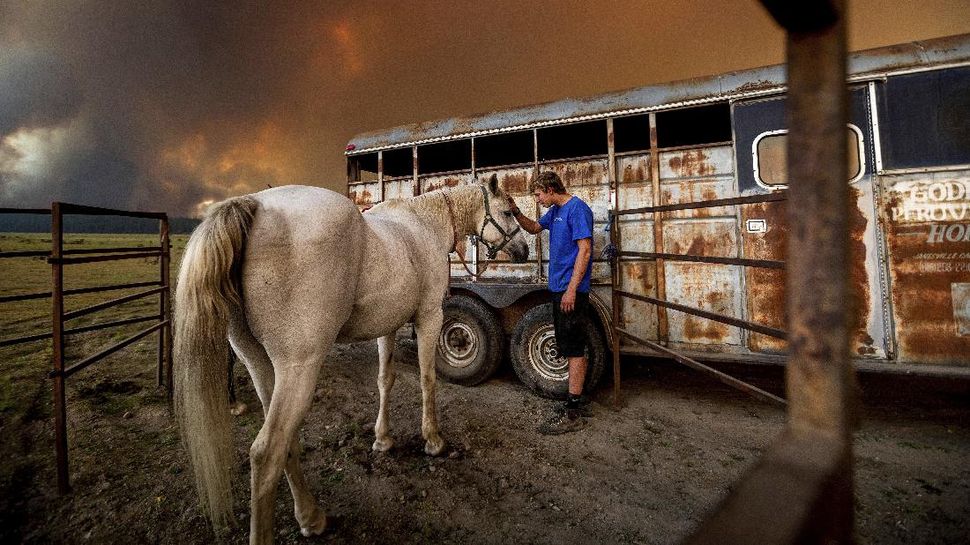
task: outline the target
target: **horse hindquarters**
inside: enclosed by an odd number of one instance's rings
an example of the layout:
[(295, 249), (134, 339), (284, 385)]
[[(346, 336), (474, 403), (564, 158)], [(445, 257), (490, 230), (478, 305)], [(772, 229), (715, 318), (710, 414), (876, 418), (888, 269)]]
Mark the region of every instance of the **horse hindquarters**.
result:
[(264, 366), (272, 366), (272, 387), (259, 386), (265, 410), (264, 423), (250, 449), (251, 475), (251, 543), (270, 543), (273, 539), (275, 497), (279, 480), (285, 469), (294, 496), (296, 516), (304, 536), (322, 532), (327, 521), (307, 489), (299, 465), (298, 432), (311, 405), (319, 371), (339, 331), (352, 311), (360, 264), (362, 221), (356, 207), (343, 196), (313, 188), (288, 187), (259, 193), (260, 212), (247, 243), (245, 265), (242, 270), (245, 305), (245, 320), (249, 333)]
[(201, 501), (214, 526), (220, 529), (231, 524), (231, 439), (227, 391), (228, 369), (226, 337), (229, 317), (239, 311), (240, 304), (238, 271), (244, 243), (258, 204), (250, 197), (240, 197), (215, 205), (189, 239), (180, 269), (174, 307), (174, 393), (175, 409)]

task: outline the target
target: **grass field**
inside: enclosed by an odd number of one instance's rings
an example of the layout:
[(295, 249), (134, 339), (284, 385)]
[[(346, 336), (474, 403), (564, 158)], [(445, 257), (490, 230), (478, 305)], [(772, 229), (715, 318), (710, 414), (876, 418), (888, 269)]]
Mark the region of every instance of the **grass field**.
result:
[[(44, 340), (0, 348), (0, 410), (3, 420), (24, 417), (24, 411), (49, 411), (49, 403), (32, 403), (48, 386), (44, 377), (51, 365), (51, 341)], [(160, 273), (157, 257), (66, 266), (64, 276), (65, 289), (157, 281)], [(44, 257), (0, 259), (0, 296), (51, 291), (51, 268)], [(0, 304), (0, 340), (41, 333), (49, 333), (51, 329), (51, 299), (39, 299)], [(150, 321), (96, 332), (67, 336), (67, 365), (149, 326)], [(122, 247), (158, 247), (158, 236), (148, 235), (65, 234), (64, 249), (88, 249)], [(70, 328), (140, 316), (157, 315), (159, 311), (159, 296), (154, 295), (68, 321), (66, 328)], [(27, 233), (1, 233), (0, 238), (0, 252), (49, 250), (51, 246), (50, 235)], [(148, 289), (138, 288), (69, 296), (65, 298), (65, 311), (75, 310)], [(172, 241), (172, 275), (174, 279), (187, 236), (173, 236)], [(152, 335), (121, 352), (131, 351), (152, 353), (157, 345), (157, 335)], [(154, 359), (145, 360), (149, 366)]]

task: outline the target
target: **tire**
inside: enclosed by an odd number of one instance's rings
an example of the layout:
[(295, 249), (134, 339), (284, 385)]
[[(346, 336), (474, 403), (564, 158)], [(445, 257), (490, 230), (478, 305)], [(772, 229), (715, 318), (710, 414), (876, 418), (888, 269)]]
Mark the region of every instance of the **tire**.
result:
[(447, 299), (444, 304), (444, 320), (441, 333), (438, 340), (435, 365), (437, 374), (449, 382), (467, 386), (474, 386), (490, 378), (500, 366), (503, 354), (504, 334), (499, 320), (489, 307), (478, 299), (463, 295), (456, 295)]
[[(521, 381), (530, 389), (541, 396), (557, 399), (565, 399), (568, 394), (568, 364), (565, 359), (557, 355), (553, 323), (552, 303), (546, 303), (532, 308), (525, 313), (515, 329), (510, 348), (513, 369)], [(590, 316), (583, 317), (587, 334), (587, 367), (584, 390), (587, 394), (594, 390), (602, 376), (608, 360), (606, 340)]]

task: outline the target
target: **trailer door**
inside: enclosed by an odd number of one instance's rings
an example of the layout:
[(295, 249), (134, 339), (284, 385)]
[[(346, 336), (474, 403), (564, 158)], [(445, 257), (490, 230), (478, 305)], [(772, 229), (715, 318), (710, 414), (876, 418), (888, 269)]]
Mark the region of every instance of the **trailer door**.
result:
[[(884, 305), (885, 271), (880, 257), (883, 253), (881, 232), (876, 217), (876, 199), (874, 189), (872, 136), (868, 95), (864, 87), (851, 90), (850, 107), (850, 122), (845, 133), (849, 148), (850, 201), (856, 204), (850, 208), (849, 229), (851, 253), (849, 267), (850, 289), (857, 311), (855, 321), (850, 325), (852, 354), (856, 357), (885, 358), (891, 353), (888, 330), (888, 308)], [(786, 162), (787, 126), (784, 96), (736, 103), (733, 108), (738, 189), (741, 195), (763, 194), (786, 187), (787, 166)], [(739, 206), (743, 258), (785, 260), (788, 228), (785, 203), (765, 203)], [(750, 320), (784, 329), (785, 285), (784, 271), (749, 268), (745, 272), (746, 312)], [(751, 332), (747, 338), (748, 347), (755, 352), (777, 353), (784, 350), (784, 341)], [(797, 201), (786, 205), (797, 206)]]

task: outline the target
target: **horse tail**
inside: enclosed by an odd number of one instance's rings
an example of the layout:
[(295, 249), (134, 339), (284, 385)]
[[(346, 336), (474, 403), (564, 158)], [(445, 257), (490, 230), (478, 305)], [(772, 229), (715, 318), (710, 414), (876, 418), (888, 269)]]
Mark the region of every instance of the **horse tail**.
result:
[(228, 324), (230, 316), (241, 311), (240, 273), (244, 246), (258, 203), (250, 195), (227, 200), (213, 206), (189, 239), (181, 263), (174, 303), (174, 392), (175, 410), (203, 509), (218, 530), (232, 524), (231, 464), (233, 451), (228, 400)]

